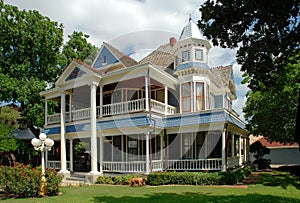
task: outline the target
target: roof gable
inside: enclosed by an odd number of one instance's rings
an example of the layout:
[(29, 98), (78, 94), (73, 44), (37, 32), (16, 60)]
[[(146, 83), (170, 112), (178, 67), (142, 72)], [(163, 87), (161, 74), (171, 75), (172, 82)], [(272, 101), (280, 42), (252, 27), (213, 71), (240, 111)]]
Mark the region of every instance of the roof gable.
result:
[(86, 72), (76, 66), (73, 70), (65, 80), (66, 81), (70, 80), (75, 79), (82, 76), (82, 75), (86, 74)]
[(93, 67), (98, 68), (106, 67), (109, 65), (115, 64), (119, 62), (125, 67), (129, 67), (132, 66), (137, 65), (137, 62), (133, 59), (128, 56), (119, 50), (110, 45), (104, 42), (93, 64)]
[(99, 76), (101, 75), (101, 71), (94, 68), (78, 60), (74, 59), (67, 67), (55, 83), (56, 86), (74, 81), (76, 81), (79, 79), (84, 78), (91, 75), (100, 77)]
[(101, 68), (108, 65), (114, 64), (118, 62), (119, 62), (119, 61), (116, 56), (114, 56), (110, 50), (105, 46), (103, 46), (94, 62), (93, 66), (96, 68)]

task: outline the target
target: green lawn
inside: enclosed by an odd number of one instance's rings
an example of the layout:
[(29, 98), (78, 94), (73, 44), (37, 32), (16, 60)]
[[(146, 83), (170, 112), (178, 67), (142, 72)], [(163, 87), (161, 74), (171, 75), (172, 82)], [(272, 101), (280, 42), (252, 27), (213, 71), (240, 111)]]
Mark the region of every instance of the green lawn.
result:
[(142, 203), (153, 202), (157, 203), (164, 202), (189, 202), (208, 202), (212, 203), (217, 202), (225, 203), (238, 202), (253, 202), (257, 203), (270, 202), (274, 203), (281, 202), (300, 202), (300, 184), (298, 179), (295, 179), (288, 175), (282, 174), (264, 174), (262, 177), (262, 184), (250, 185), (246, 188), (219, 186), (164, 186), (154, 187), (148, 186), (140, 187), (114, 186), (98, 185), (78, 187), (67, 187), (61, 188), (62, 196), (41, 198), (23, 199), (8, 199), (0, 201), (2, 202), (11, 202), (16, 203), (20, 202), (24, 203), (31, 202), (40, 203), (38, 202), (73, 203), (87, 202), (106, 203), (112, 203), (116, 202), (120, 203), (127, 202), (133, 203), (138, 202), (144, 202)]

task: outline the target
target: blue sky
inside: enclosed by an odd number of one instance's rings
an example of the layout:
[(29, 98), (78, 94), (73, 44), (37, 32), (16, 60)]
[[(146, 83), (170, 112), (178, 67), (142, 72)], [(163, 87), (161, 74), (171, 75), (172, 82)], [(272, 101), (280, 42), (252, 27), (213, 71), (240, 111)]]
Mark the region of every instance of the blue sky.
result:
[[(86, 34), (90, 35), (89, 42), (98, 47), (104, 42), (110, 43), (122, 51), (129, 53), (135, 52), (134, 56), (137, 60), (162, 44), (167, 43), (170, 37), (174, 36), (178, 38), (181, 31), (188, 21), (190, 13), (194, 21), (197, 21), (200, 17), (199, 9), (204, 0), (165, 0), (161, 1), (155, 0), (90, 0), (86, 1), (78, 0), (5, 0), (5, 3), (15, 5), (21, 9), (32, 10), (37, 10), (43, 15), (47, 16), (52, 20), (64, 24), (64, 35), (65, 39), (74, 31), (81, 31)], [(246, 99), (245, 95), (248, 90), (246, 85), (241, 85), (242, 75), (240, 71), (240, 65), (237, 64), (235, 56), (237, 50), (223, 49), (214, 46), (210, 51), (210, 66), (233, 65), (238, 99), (233, 102), (233, 107), (243, 118), (242, 109), (244, 107)]]

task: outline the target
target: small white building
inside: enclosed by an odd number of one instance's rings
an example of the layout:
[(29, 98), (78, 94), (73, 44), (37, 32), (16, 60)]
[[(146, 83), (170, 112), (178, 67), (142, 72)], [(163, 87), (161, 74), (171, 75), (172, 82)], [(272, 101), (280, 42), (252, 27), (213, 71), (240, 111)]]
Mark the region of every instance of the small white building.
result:
[[(105, 172), (136, 173), (143, 173), (147, 174), (152, 171), (174, 170), (179, 171), (224, 171), (230, 168), (238, 166), (248, 161), (248, 148), (249, 144), (248, 133), (243, 122), (232, 108), (232, 102), (236, 97), (236, 91), (232, 66), (210, 67), (208, 61), (209, 50), (212, 46), (210, 42), (202, 37), (196, 24), (190, 20), (184, 28), (178, 41), (174, 38), (169, 39), (169, 43), (162, 45), (138, 62), (107, 43), (103, 43), (96, 58), (91, 66), (77, 60), (73, 60), (64, 71), (55, 84), (55, 88), (40, 93), (45, 99), (45, 133), (56, 142), (55, 149), (48, 157), (48, 167), (58, 168), (62, 174), (67, 174), (76, 169), (74, 157), (74, 143), (83, 140), (87, 142), (89, 155), (88, 163), (90, 174), (101, 174)], [(50, 112), (47, 107), (55, 101), (59, 107), (55, 112)]]

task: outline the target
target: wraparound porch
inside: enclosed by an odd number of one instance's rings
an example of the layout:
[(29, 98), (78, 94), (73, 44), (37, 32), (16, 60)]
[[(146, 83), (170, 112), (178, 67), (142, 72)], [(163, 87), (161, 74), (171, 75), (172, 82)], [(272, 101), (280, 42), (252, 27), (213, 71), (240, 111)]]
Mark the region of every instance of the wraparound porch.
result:
[[(222, 158), (216, 158), (214, 159), (204, 159), (182, 160), (154, 160), (151, 162), (149, 167), (151, 172), (166, 171), (218, 171), (222, 170)], [(116, 162), (103, 162), (103, 172), (129, 173), (145, 173), (147, 169), (146, 170), (147, 165), (146, 161), (126, 161), (120, 162), (114, 161)], [(245, 161), (243, 156), (238, 156), (234, 157), (227, 157), (227, 168), (233, 168), (239, 166)], [(60, 171), (60, 161), (48, 161), (47, 164), (48, 168), (53, 168)], [(70, 169), (70, 162), (67, 163), (68, 169)]]

